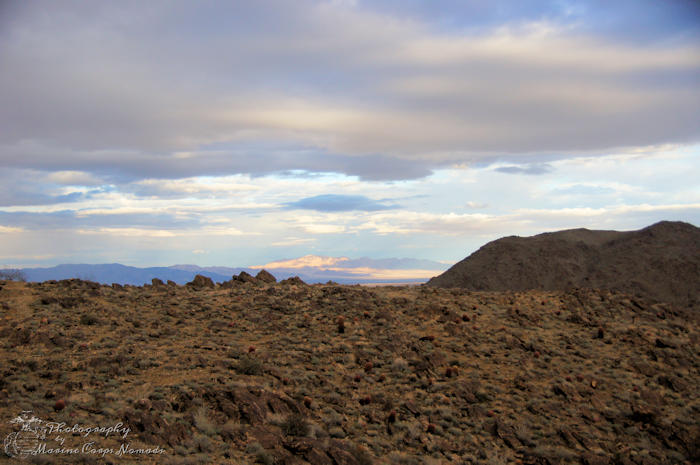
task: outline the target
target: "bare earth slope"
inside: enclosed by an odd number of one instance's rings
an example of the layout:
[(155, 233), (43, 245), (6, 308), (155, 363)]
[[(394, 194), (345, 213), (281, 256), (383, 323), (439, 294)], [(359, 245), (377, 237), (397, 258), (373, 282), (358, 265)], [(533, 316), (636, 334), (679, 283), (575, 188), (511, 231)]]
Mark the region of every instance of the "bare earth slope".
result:
[(579, 287), (619, 290), (654, 300), (672, 303), (679, 308), (700, 309), (700, 228), (681, 222), (661, 222), (638, 231), (624, 232), (578, 229), (542, 234), (531, 237), (506, 237), (489, 243), (442, 274), (430, 280), (427, 285), (438, 287), (459, 287), (471, 290), (495, 291), (536, 289), (545, 290), (561, 290)]
[[(76, 280), (30, 284), (0, 281), (0, 435), (7, 449), (0, 449), (0, 463), (65, 464), (297, 464), (328, 465), (553, 464), (614, 465), (691, 464), (700, 461), (700, 336), (698, 323), (687, 321), (666, 304), (655, 304), (618, 292), (590, 290), (509, 292), (482, 292), (424, 287), (363, 288), (358, 286), (306, 285), (296, 279), (281, 283), (250, 278), (216, 286), (203, 277), (189, 286), (167, 285), (112, 287)], [(18, 442), (19, 424), (9, 424), (25, 409), (42, 420), (86, 427), (108, 427), (119, 423), (131, 429), (127, 436), (53, 432), (41, 440), (26, 431)], [(5, 456), (42, 442), (48, 449), (23, 461)], [(127, 453), (116, 454), (127, 443)]]

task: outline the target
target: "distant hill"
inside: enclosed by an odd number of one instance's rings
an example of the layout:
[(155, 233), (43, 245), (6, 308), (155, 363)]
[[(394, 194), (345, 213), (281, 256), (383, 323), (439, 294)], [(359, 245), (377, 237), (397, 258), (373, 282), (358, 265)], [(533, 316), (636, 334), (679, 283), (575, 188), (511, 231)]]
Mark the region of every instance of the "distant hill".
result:
[(561, 290), (576, 287), (609, 289), (622, 291), (687, 308), (700, 308), (700, 228), (687, 223), (663, 221), (638, 231), (624, 232), (577, 229), (541, 234), (530, 237), (506, 237), (490, 242), (440, 275), (429, 280), (427, 285), (437, 287), (459, 287), (471, 290), (496, 291), (537, 289), (548, 290)]
[(20, 270), (29, 282), (37, 282), (77, 278), (107, 284), (115, 283), (137, 285), (150, 284), (153, 278), (158, 278), (164, 281), (171, 280), (179, 284), (190, 282), (198, 274), (209, 277), (215, 282), (229, 281), (233, 275), (238, 275), (243, 271), (255, 275), (264, 267), (279, 280), (294, 276), (298, 276), (307, 283), (322, 283), (333, 281), (342, 284), (367, 283), (423, 283), (437, 270), (444, 270), (446, 266), (435, 261), (412, 259), (372, 259), (368, 258), (352, 259), (347, 258), (306, 256), (298, 259), (289, 259), (262, 266), (240, 267), (236, 268), (220, 266), (202, 267), (190, 264), (183, 264), (166, 267), (153, 267), (143, 268), (128, 266), (116, 263), (110, 264), (64, 264), (47, 268), (25, 268)]
[(169, 267), (156, 267), (140, 268), (115, 263), (111, 264), (64, 264), (47, 268), (26, 268), (21, 270), (29, 282), (36, 282), (76, 278), (108, 284), (114, 283), (135, 285), (150, 284), (153, 278), (158, 278), (164, 281), (171, 280), (179, 284), (184, 284), (192, 280), (196, 274), (203, 274), (218, 282), (231, 279), (231, 275), (225, 275), (199, 270), (185, 270)]

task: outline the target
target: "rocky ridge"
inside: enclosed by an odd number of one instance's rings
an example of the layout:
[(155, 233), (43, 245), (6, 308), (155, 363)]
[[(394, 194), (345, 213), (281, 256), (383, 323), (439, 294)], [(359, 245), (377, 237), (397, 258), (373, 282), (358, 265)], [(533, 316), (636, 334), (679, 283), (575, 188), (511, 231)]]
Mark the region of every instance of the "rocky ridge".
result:
[(521, 291), (530, 289), (549, 290), (562, 290), (577, 288), (609, 289), (633, 294), (654, 302), (667, 302), (696, 316), (700, 313), (700, 229), (688, 223), (663, 221), (638, 231), (625, 232), (578, 229), (541, 234), (530, 237), (507, 237), (490, 242), (440, 275), (431, 279), (427, 284), (436, 287), (457, 287), (477, 291)]
[[(0, 282), (0, 357), (3, 361), (0, 383), (0, 418), (4, 418), (2, 437), (10, 433), (8, 421), (25, 409), (48, 421), (98, 425), (122, 422), (131, 428), (129, 440), (134, 447), (160, 446), (166, 451), (160, 456), (139, 455), (137, 463), (192, 464), (451, 464), (691, 464), (700, 460), (699, 327), (672, 306), (609, 290), (572, 289), (565, 291), (484, 292), (426, 287), (365, 288), (360, 286), (306, 285), (300, 280), (275, 283), (245, 278), (226, 285), (179, 286), (160, 282), (147, 286), (106, 286), (79, 280), (39, 283)], [(87, 454), (31, 458), (34, 463), (123, 463), (117, 456)], [(119, 447), (120, 438), (96, 438), (101, 448)], [(66, 441), (80, 443), (80, 435)]]

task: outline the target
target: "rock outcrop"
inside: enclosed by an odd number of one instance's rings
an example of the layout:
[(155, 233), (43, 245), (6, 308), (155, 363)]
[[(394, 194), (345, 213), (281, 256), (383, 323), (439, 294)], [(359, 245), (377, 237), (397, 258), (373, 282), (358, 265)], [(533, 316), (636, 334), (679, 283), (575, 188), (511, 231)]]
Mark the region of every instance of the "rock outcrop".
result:
[(215, 285), (211, 278), (198, 274), (197, 274), (192, 281), (187, 283), (186, 286), (191, 287), (195, 289), (214, 288)]
[(254, 277), (260, 282), (265, 283), (276, 283), (277, 281), (275, 277), (270, 273), (263, 269)]

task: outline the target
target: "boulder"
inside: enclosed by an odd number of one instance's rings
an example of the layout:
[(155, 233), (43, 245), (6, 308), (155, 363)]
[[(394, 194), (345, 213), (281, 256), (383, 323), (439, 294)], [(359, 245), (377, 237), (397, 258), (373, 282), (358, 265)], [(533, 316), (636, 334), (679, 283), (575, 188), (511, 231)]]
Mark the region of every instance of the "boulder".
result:
[(234, 275), (231, 280), (243, 283), (256, 283), (257, 279), (248, 273), (242, 270), (238, 276)]
[(263, 269), (255, 276), (255, 279), (259, 281), (259, 282), (270, 283), (276, 283), (277, 281), (275, 277), (270, 273)]
[(280, 284), (289, 285), (306, 285), (306, 283), (297, 276), (294, 276), (281, 281), (280, 280)]
[(201, 275), (197, 274), (191, 282), (187, 283), (187, 286), (195, 289), (214, 288), (215, 285), (211, 278)]

